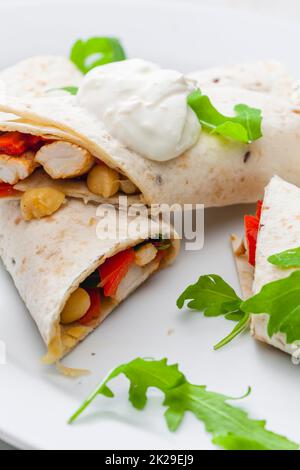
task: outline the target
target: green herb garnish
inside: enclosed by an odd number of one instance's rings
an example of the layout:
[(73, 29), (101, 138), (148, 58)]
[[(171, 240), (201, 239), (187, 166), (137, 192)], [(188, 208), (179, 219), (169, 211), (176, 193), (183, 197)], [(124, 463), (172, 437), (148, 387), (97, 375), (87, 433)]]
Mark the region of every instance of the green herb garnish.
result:
[(245, 315), (245, 312), (241, 311), (240, 307), (242, 300), (228, 284), (219, 276), (214, 274), (201, 276), (196, 283), (187, 287), (177, 300), (177, 306), (181, 309), (186, 301), (188, 301), (187, 306), (191, 309), (197, 310), (203, 312), (208, 317), (224, 315), (227, 320), (239, 321), (237, 325), (227, 337), (214, 346), (214, 349), (218, 349), (228, 343), (248, 327), (249, 319), (249, 314)]
[(71, 94), (72, 95), (76, 95), (78, 91), (78, 87), (72, 86), (64, 86), (66, 87), (56, 88), (48, 89), (46, 92), (46, 93), (54, 91), (65, 91)]
[(269, 315), (268, 326), (268, 335), (270, 337), (279, 332), (286, 334), (286, 341), (288, 344), (300, 340), (300, 271), (294, 271), (289, 277), (271, 282), (262, 287), (260, 292), (242, 303), (240, 308), (245, 312), (256, 314), (265, 313)]
[(199, 89), (190, 94), (188, 97), (188, 103), (197, 116), (199, 121), (204, 129), (208, 130), (212, 133), (216, 133), (226, 138), (244, 143), (249, 143), (256, 140), (262, 136), (261, 126), (262, 120), (261, 109), (252, 108), (244, 104), (237, 104), (234, 108), (236, 115), (235, 117), (227, 117), (218, 112), (212, 104), (208, 96), (202, 94)]
[(166, 238), (167, 239), (163, 238), (163, 235), (159, 234), (160, 235), (156, 238), (153, 238), (145, 240), (139, 244), (134, 247), (135, 250), (137, 250), (144, 245), (149, 244), (147, 243), (152, 243), (158, 251), (162, 251), (167, 250), (170, 248), (171, 248), (172, 244), (171, 240)]
[(67, 92), (71, 94), (72, 95), (76, 95), (78, 91), (78, 87), (72, 86), (65, 86), (67, 87), (63, 87), (59, 89)]
[(164, 242), (160, 242), (156, 244), (154, 242), (154, 245), (158, 251), (162, 251), (167, 250), (172, 246), (171, 241), (167, 241), (167, 240)]
[(282, 268), (293, 268), (300, 267), (300, 247), (296, 247), (298, 248), (289, 249), (279, 253), (272, 255), (267, 258), (270, 263)]
[(207, 275), (200, 276), (199, 280), (194, 284), (187, 287), (177, 300), (177, 304), (178, 308), (182, 308), (186, 300), (188, 300), (188, 307), (192, 309), (203, 311), (205, 316), (219, 316), (235, 312), (239, 317), (243, 315), (239, 310), (239, 306), (242, 300), (237, 295), (233, 289), (219, 276), (214, 274)]
[(113, 62), (125, 60), (126, 56), (125, 52), (119, 40), (111, 37), (92, 37), (85, 41), (80, 39), (76, 41), (71, 50), (70, 57), (71, 61), (79, 68), (79, 70), (85, 74), (90, 70), (98, 66)]
[(170, 239), (161, 239), (157, 240), (151, 240), (152, 243), (158, 251), (162, 251), (167, 250), (170, 248), (171, 248), (172, 244)]
[(268, 334), (270, 338), (275, 334), (279, 332), (286, 333), (286, 341), (288, 344), (296, 341), (300, 341), (300, 271), (295, 271), (289, 277), (271, 282), (262, 287), (261, 291), (257, 294), (245, 301), (241, 300), (234, 291), (223, 279), (216, 275), (211, 275), (201, 276), (196, 284), (189, 286), (177, 300), (177, 304), (178, 308), (182, 308), (186, 300), (189, 300), (188, 307), (203, 312), (205, 316), (218, 316), (223, 315), (226, 319), (239, 321), (236, 326), (229, 335), (217, 344), (213, 349), (218, 349), (228, 343), (247, 328), (251, 314), (259, 314), (263, 313), (269, 315), (268, 324)]
[[(217, 350), (224, 346), (230, 342), (237, 336), (241, 333), (248, 329), (249, 324), (250, 316), (248, 313), (244, 313), (244, 315), (239, 319), (237, 324), (229, 334), (215, 345), (214, 346), (214, 350)], [(226, 315), (225, 318), (230, 319)]]
[[(296, 450), (299, 446), (285, 437), (274, 433), (265, 429), (265, 421), (251, 420), (245, 411), (239, 408), (231, 406), (226, 402), (235, 399), (218, 393), (208, 391), (204, 385), (194, 385), (188, 382), (185, 376), (179, 370), (177, 364), (167, 365), (167, 359), (157, 360), (148, 360), (137, 358), (130, 362), (115, 368), (87, 399), (83, 403), (70, 419), (68, 423), (73, 423), (78, 417), (94, 400), (99, 394), (109, 398), (115, 397), (113, 393), (107, 384), (115, 377), (124, 374), (130, 382), (129, 395), (129, 400), (136, 409), (141, 410), (146, 406), (148, 389), (153, 386), (163, 392), (165, 398), (163, 404), (166, 409), (164, 415), (169, 431), (176, 431), (181, 423), (187, 411), (193, 413), (195, 417), (204, 423), (207, 432), (211, 433), (213, 437), (212, 442), (225, 449), (234, 450)], [(247, 392), (241, 399), (249, 395), (250, 388)]]

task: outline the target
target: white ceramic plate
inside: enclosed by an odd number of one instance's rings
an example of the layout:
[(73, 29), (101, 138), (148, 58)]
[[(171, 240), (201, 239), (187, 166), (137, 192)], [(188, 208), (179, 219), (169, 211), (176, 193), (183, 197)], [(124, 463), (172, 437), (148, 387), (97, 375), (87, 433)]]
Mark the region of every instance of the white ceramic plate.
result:
[[(166, 357), (179, 363), (182, 370), (194, 383), (207, 385), (212, 390), (239, 397), (251, 384), (254, 393), (241, 403), (253, 417), (267, 419), (269, 428), (299, 442), (299, 402), (300, 372), (283, 353), (257, 343), (246, 335), (222, 350), (213, 353), (212, 345), (229, 331), (233, 324), (221, 319), (206, 319), (200, 314), (183, 313), (176, 309), (175, 300), (186, 285), (205, 273), (219, 273), (237, 288), (238, 284), (228, 240), (231, 231), (241, 231), (245, 206), (206, 211), (204, 249), (198, 252), (183, 252), (174, 267), (159, 274), (142, 287), (107, 319), (104, 324), (67, 358), (66, 364), (90, 368), (93, 373), (89, 377), (73, 380), (62, 377), (54, 369), (41, 367), (39, 360), (45, 349), (35, 326), (4, 269), (0, 268), (0, 338), (7, 344), (7, 364), (0, 367), (0, 438), (20, 448), (67, 449), (155, 449), (205, 449), (212, 448), (210, 437), (196, 419), (188, 414), (178, 433), (169, 434), (163, 419), (162, 396), (152, 399), (144, 412), (135, 411), (128, 403), (126, 380), (121, 378), (114, 386), (116, 398), (112, 400), (100, 398), (74, 426), (68, 426), (65, 420), (110, 368), (137, 356)], [(229, 9), (210, 9), (189, 1), (107, 1), (57, 2), (52, 0), (40, 2), (10, 2), (10, 6), (0, 8), (1, 24), (0, 33), (1, 51), (0, 66), (4, 67), (28, 56), (47, 53), (66, 53), (74, 39), (97, 34), (121, 36), (129, 54), (159, 62), (163, 65), (189, 71), (213, 65), (266, 58), (282, 60), (300, 77), (300, 66), (298, 62), (299, 27), (235, 12)]]

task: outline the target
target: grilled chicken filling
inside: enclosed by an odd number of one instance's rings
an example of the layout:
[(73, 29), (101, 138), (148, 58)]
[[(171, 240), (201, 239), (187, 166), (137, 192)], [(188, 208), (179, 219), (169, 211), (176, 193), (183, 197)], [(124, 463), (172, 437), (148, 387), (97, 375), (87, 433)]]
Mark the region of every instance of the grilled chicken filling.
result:
[(13, 185), (19, 182), (17, 181), (23, 180), (33, 173), (34, 170), (39, 166), (35, 159), (35, 155), (32, 151), (28, 151), (17, 157), (4, 154), (0, 154), (0, 180), (5, 183)]
[(35, 156), (35, 160), (38, 164), (42, 165), (45, 171), (54, 179), (58, 179), (71, 178), (81, 176), (88, 172), (94, 164), (94, 159), (88, 151), (74, 144), (62, 141), (57, 141), (52, 143), (42, 146)]
[[(64, 141), (55, 141), (28, 134), (24, 134), (19, 132), (3, 132), (0, 136), (0, 182), (15, 185), (19, 182), (29, 177), (37, 167), (42, 167), (45, 172), (54, 180), (60, 180), (76, 178), (80, 177), (82, 182), (86, 184), (87, 190), (94, 194), (105, 198), (109, 198), (121, 192), (132, 195), (140, 193), (138, 188), (126, 177), (95, 158), (85, 149), (72, 143)], [(49, 215), (49, 210), (44, 214), (39, 211), (32, 210), (32, 213), (38, 213), (40, 217)], [(11, 190), (7, 192), (6, 196), (11, 196)], [(3, 190), (1, 196), (5, 197)]]

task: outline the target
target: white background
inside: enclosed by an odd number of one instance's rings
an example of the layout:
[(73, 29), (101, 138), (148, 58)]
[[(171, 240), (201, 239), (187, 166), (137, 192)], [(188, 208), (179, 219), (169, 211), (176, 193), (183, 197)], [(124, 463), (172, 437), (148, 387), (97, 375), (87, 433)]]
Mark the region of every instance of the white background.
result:
[[(236, 9), (254, 11), (259, 14), (271, 17), (287, 18), (293, 20), (300, 20), (300, 4), (299, 0), (184, 0), (185, 3), (195, 3), (213, 6), (227, 6)], [(0, 0), (0, 4), (8, 3), (17, 5), (19, 4), (34, 3), (41, 6), (44, 0)], [(65, 0), (71, 4), (84, 2), (84, 0)], [(151, 2), (151, 0), (140, 0), (140, 3), (145, 2)], [(53, 0), (52, 3), (60, 3), (60, 0)], [(174, 2), (179, 1), (183, 1), (181, 0), (174, 0)], [(161, 0), (162, 3), (165, 0)], [(101, 0), (99, 0), (100, 4)], [(126, 0), (124, 0), (125, 4)]]
[[(261, 15), (266, 15), (269, 17), (273, 17), (288, 18), (292, 20), (296, 20), (300, 19), (300, 4), (299, 0), (184, 0), (185, 3), (195, 3), (213, 6), (227, 6), (236, 9), (254, 11)], [(15, 4), (34, 3), (41, 6), (44, 0), (0, 0), (0, 4), (5, 3)], [(66, 0), (71, 4), (84, 2), (84, 0)], [(151, 0), (140, 0), (140, 3), (145, 2), (151, 2)], [(53, 0), (52, 3), (60, 3), (60, 0)], [(181, 0), (174, 0), (174, 2), (179, 1), (183, 1)], [(162, 3), (165, 0), (161, 0)], [(101, 0), (99, 0), (100, 4)], [(124, 0), (125, 4), (126, 0)]]

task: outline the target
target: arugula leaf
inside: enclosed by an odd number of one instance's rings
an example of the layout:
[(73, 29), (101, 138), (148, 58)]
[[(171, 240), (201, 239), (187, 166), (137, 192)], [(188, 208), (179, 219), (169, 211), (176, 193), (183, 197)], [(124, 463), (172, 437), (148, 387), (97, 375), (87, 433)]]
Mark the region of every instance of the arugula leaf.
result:
[(237, 324), (233, 329), (225, 338), (220, 341), (214, 346), (214, 350), (217, 350), (224, 346), (230, 342), (237, 336), (244, 331), (249, 328), (250, 315), (249, 313), (245, 313), (240, 319)]
[(65, 91), (71, 94), (72, 95), (76, 95), (78, 91), (78, 87), (74, 86), (64, 86), (66, 87), (56, 88), (49, 89), (45, 92), (59, 91), (60, 90)]
[(237, 116), (232, 119), (241, 124), (247, 130), (249, 142), (254, 141), (262, 137), (262, 132), (261, 128), (262, 120), (262, 111), (256, 108), (252, 108), (245, 104), (238, 104), (233, 108)]
[(245, 312), (255, 314), (264, 313), (269, 315), (268, 326), (268, 335), (270, 337), (279, 332), (286, 333), (286, 340), (288, 344), (300, 340), (300, 271), (294, 271), (289, 277), (271, 282), (262, 287), (260, 292), (241, 304), (241, 309)]
[(196, 284), (189, 286), (177, 300), (177, 306), (181, 309), (186, 300), (194, 299), (188, 303), (188, 307), (202, 311), (205, 316), (217, 316), (224, 315), (226, 319), (239, 321), (230, 334), (213, 347), (217, 350), (228, 343), (247, 328), (251, 314), (266, 314), (269, 316), (267, 328), (269, 337), (279, 332), (286, 334), (286, 342), (289, 344), (295, 342), (300, 342), (300, 270), (292, 273), (289, 277), (271, 282), (262, 287), (260, 292), (245, 301), (241, 300), (234, 291), (220, 276), (214, 275), (201, 276)]
[[(203, 422), (207, 431), (213, 435), (212, 442), (225, 449), (238, 450), (242, 449), (261, 450), (296, 450), (300, 446), (286, 438), (265, 429), (265, 422), (250, 419), (245, 411), (230, 405), (226, 401), (236, 399), (217, 393), (208, 391), (205, 386), (194, 385), (188, 382), (186, 378), (179, 370), (177, 364), (167, 365), (167, 359), (157, 360), (146, 360), (138, 357), (127, 364), (123, 364), (114, 369), (71, 417), (69, 423), (74, 422), (78, 417), (99, 394), (112, 398), (114, 394), (107, 385), (112, 379), (123, 373), (130, 382), (129, 399), (134, 407), (141, 410), (146, 406), (148, 388), (155, 387), (162, 391), (165, 396), (163, 404), (166, 408), (165, 415), (166, 422), (170, 431), (176, 431), (181, 423), (187, 411), (192, 412), (196, 418)], [(247, 393), (242, 398), (246, 397), (250, 392), (249, 388)]]
[(256, 140), (262, 136), (261, 126), (262, 120), (261, 109), (252, 108), (244, 104), (239, 104), (234, 107), (236, 115), (235, 117), (228, 117), (221, 114), (212, 104), (208, 96), (202, 94), (199, 88), (190, 94), (187, 101), (189, 105), (193, 110), (197, 116), (203, 128), (208, 130), (212, 133), (216, 133), (226, 138), (244, 143), (249, 143), (252, 141)]
[(279, 253), (272, 255), (267, 258), (270, 263), (283, 268), (287, 268), (300, 267), (300, 247), (296, 247), (298, 248), (289, 249)]
[(177, 300), (177, 305), (180, 310), (184, 306), (185, 301), (189, 300), (188, 305), (189, 308), (198, 310), (203, 312), (205, 316), (218, 316), (239, 311), (239, 306), (242, 301), (231, 287), (219, 276), (215, 274), (210, 274), (201, 276), (196, 283), (187, 287)]
[(125, 52), (119, 40), (111, 37), (92, 37), (85, 41), (80, 39), (76, 41), (72, 47), (70, 55), (70, 59), (79, 69), (79, 70), (85, 74), (90, 70), (98, 66), (113, 62), (125, 60), (126, 56)]
[(153, 244), (159, 252), (160, 251), (164, 251), (169, 249), (172, 245), (171, 241), (170, 240), (167, 240), (156, 243), (154, 242)]
[(163, 237), (160, 233), (159, 236), (156, 238), (150, 238), (142, 242), (134, 247), (135, 252), (136, 251), (141, 247), (149, 243), (152, 243), (158, 251), (164, 251), (169, 249), (172, 245), (170, 239), (164, 238)]
[(157, 250), (162, 251), (169, 249), (172, 245), (170, 239), (166, 238), (161, 234), (159, 234), (158, 239), (150, 239), (150, 240), (156, 248)]
[(243, 312), (240, 308), (242, 300), (230, 286), (220, 276), (213, 274), (201, 276), (196, 283), (187, 287), (177, 300), (177, 304), (178, 308), (182, 308), (186, 300), (189, 300), (187, 306), (192, 309), (202, 311), (205, 316), (219, 316), (224, 315), (226, 319), (239, 322), (234, 329), (223, 339), (214, 346), (215, 351), (216, 350), (227, 344), (248, 327), (250, 315)]
[(78, 87), (72, 86), (68, 86), (64, 87), (60, 88), (60, 89), (69, 93), (72, 95), (76, 95), (78, 91)]

